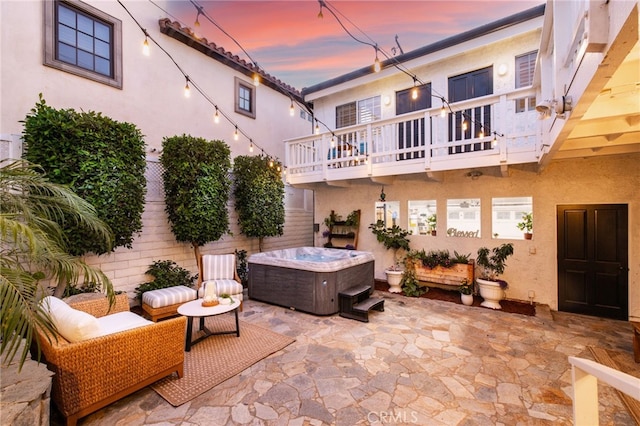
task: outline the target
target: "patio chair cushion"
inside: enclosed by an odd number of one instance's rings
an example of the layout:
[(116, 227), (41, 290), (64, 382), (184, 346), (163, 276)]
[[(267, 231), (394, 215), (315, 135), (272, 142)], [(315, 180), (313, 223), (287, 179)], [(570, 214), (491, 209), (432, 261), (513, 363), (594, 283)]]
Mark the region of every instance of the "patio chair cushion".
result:
[(183, 303), (193, 300), (197, 298), (197, 294), (196, 290), (185, 286), (175, 286), (166, 288), (148, 291), (142, 294), (142, 303), (152, 308), (158, 308)]
[(234, 279), (236, 273), (235, 268), (236, 263), (235, 254), (223, 254), (219, 255), (202, 255), (202, 275), (201, 277), (203, 281), (225, 279)]
[(103, 335), (100, 324), (97, 318), (85, 312), (73, 308), (62, 300), (52, 296), (47, 296), (42, 300), (41, 305), (49, 314), (60, 335), (70, 342), (78, 342)]
[(199, 297), (204, 297), (204, 290), (207, 284), (215, 284), (216, 288), (216, 295), (227, 294), (234, 296), (238, 296), (241, 301), (242, 299), (243, 285), (232, 279), (218, 279), (214, 280), (205, 281), (201, 287), (198, 292)]
[(143, 318), (141, 316), (129, 311), (115, 313), (98, 318), (97, 319), (99, 323), (101, 331), (101, 336), (103, 336), (148, 325), (153, 324), (153, 322)]

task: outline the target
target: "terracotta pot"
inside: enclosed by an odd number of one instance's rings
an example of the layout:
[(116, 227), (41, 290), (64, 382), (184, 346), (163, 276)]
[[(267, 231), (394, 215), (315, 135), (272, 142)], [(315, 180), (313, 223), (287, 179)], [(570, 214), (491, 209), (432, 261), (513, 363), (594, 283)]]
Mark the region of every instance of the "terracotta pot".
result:
[(477, 279), (476, 281), (478, 284), (481, 296), (484, 300), (480, 305), (486, 307), (493, 309), (501, 309), (500, 300), (504, 299), (504, 291), (498, 282), (491, 281), (482, 279)]
[(531, 240), (532, 238), (532, 233), (524, 233), (524, 236), (525, 240)]
[(391, 271), (387, 270), (385, 272), (387, 276), (387, 282), (390, 287), (388, 291), (392, 293), (400, 293), (402, 290), (400, 284), (402, 277), (403, 271)]

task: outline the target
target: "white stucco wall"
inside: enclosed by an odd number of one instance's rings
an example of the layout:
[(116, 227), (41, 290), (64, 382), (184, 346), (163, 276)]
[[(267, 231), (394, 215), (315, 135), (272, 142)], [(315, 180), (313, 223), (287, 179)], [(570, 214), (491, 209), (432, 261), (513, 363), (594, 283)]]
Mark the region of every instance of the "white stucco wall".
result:
[[(43, 65), (43, 1), (19, 1), (0, 2), (0, 49), (2, 57), (0, 63), (0, 125), (1, 155), (5, 158), (19, 155), (19, 137), (23, 129), (21, 122), (35, 105), (41, 92), (48, 105), (58, 109), (72, 108), (78, 111), (96, 111), (115, 120), (133, 123), (140, 129), (145, 138), (149, 160), (157, 160), (163, 138), (183, 134), (210, 139), (224, 140), (230, 147), (232, 156), (249, 155), (249, 140), (242, 135), (237, 143), (232, 136), (235, 127), (222, 117), (218, 125), (213, 122), (214, 107), (193, 89), (189, 100), (184, 97), (185, 78), (167, 56), (151, 42), (151, 54), (148, 58), (142, 54), (143, 33), (116, 1), (89, 1), (85, 2), (122, 21), (123, 49), (123, 89), (117, 89)], [(159, 32), (158, 20), (168, 17), (149, 1), (123, 2), (148, 33), (166, 49), (189, 76), (257, 145), (253, 155), (263, 153), (284, 160), (283, 140), (296, 135), (308, 133), (311, 124), (296, 113), (292, 118), (289, 114), (290, 98), (264, 85), (256, 87), (256, 119), (234, 113), (234, 78), (238, 77), (250, 83), (252, 79)], [(146, 204), (143, 216), (143, 230), (130, 249), (118, 248), (111, 256), (87, 257), (88, 263), (100, 266), (111, 278), (116, 289), (132, 292), (137, 285), (149, 280), (143, 273), (154, 260), (170, 259), (195, 273), (197, 269), (192, 247), (176, 243), (167, 221), (162, 201), (155, 199)], [(312, 194), (287, 187), (285, 236), (265, 239), (265, 249), (307, 245), (312, 244)], [(203, 253), (222, 253), (244, 248), (250, 253), (258, 250), (257, 240), (248, 240), (240, 235), (235, 214), (230, 203), (231, 227), (234, 234), (202, 248)]]
[[(504, 279), (510, 283), (507, 298), (528, 301), (528, 290), (535, 290), (536, 302), (549, 305), (554, 310), (558, 308), (557, 271), (557, 242), (556, 207), (560, 204), (629, 204), (629, 317), (640, 319), (640, 227), (640, 174), (636, 166), (640, 163), (640, 153), (635, 155), (556, 161), (541, 173), (511, 167), (509, 177), (492, 176), (486, 173), (475, 181), (466, 176), (467, 170), (445, 172), (443, 182), (430, 182), (420, 176), (398, 177), (393, 184), (385, 184), (386, 201), (400, 201), (400, 227), (408, 228), (407, 205), (409, 200), (436, 199), (438, 218), (446, 218), (446, 200), (452, 198), (481, 198), (482, 238), (446, 237), (446, 225), (439, 220), (437, 236), (411, 235), (411, 249), (439, 250), (445, 249), (475, 256), (479, 246), (493, 247), (507, 241), (514, 243), (514, 255), (508, 259)], [(376, 259), (375, 274), (378, 279), (385, 279), (384, 269), (392, 263), (392, 253), (386, 251), (367, 227), (375, 221), (374, 206), (379, 197), (381, 185), (362, 180), (354, 181), (348, 189), (320, 185), (316, 191), (316, 221), (321, 223), (331, 210), (344, 215), (355, 209), (362, 209), (358, 249), (373, 252)], [(532, 241), (491, 239), (491, 197), (533, 196), (534, 234)], [(322, 227), (316, 235), (316, 246), (322, 246), (326, 240), (322, 238)]]

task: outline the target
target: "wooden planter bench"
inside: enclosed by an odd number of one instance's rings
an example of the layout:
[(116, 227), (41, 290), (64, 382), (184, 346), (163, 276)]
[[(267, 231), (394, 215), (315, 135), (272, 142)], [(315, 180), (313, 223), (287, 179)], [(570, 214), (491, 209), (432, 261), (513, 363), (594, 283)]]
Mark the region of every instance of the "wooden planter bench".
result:
[(466, 279), (468, 283), (473, 283), (474, 279), (474, 262), (472, 260), (467, 264), (453, 264), (451, 267), (447, 268), (440, 266), (430, 268), (423, 266), (421, 262), (415, 265), (416, 273), (416, 278), (422, 283), (427, 286), (439, 287), (447, 289), (451, 289), (451, 287), (458, 287), (463, 279)]

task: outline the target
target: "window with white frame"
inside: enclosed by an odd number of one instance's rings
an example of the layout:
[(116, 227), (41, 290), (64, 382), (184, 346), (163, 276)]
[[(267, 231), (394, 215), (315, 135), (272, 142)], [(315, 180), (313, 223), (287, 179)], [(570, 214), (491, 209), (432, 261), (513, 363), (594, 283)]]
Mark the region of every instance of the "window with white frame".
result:
[(375, 121), (381, 118), (381, 96), (376, 96), (353, 102), (347, 103), (336, 107), (336, 128), (339, 128), (353, 125), (366, 123)]
[(249, 83), (235, 76), (235, 112), (252, 118), (256, 118), (255, 107), (256, 101), (255, 86), (251, 83)]
[[(537, 51), (533, 51), (515, 58), (515, 88), (527, 87), (532, 85), (536, 59), (537, 55)], [(521, 98), (515, 99), (515, 109), (516, 113), (520, 113), (535, 110), (536, 100), (535, 96), (528, 96)]]
[(536, 59), (537, 55), (537, 51), (533, 51), (516, 57), (515, 60), (515, 88), (527, 87), (532, 85)]
[(44, 3), (45, 13), (45, 35), (44, 64), (51, 67), (118, 88), (122, 88), (122, 25), (121, 21), (93, 7), (79, 1), (48, 1)]

